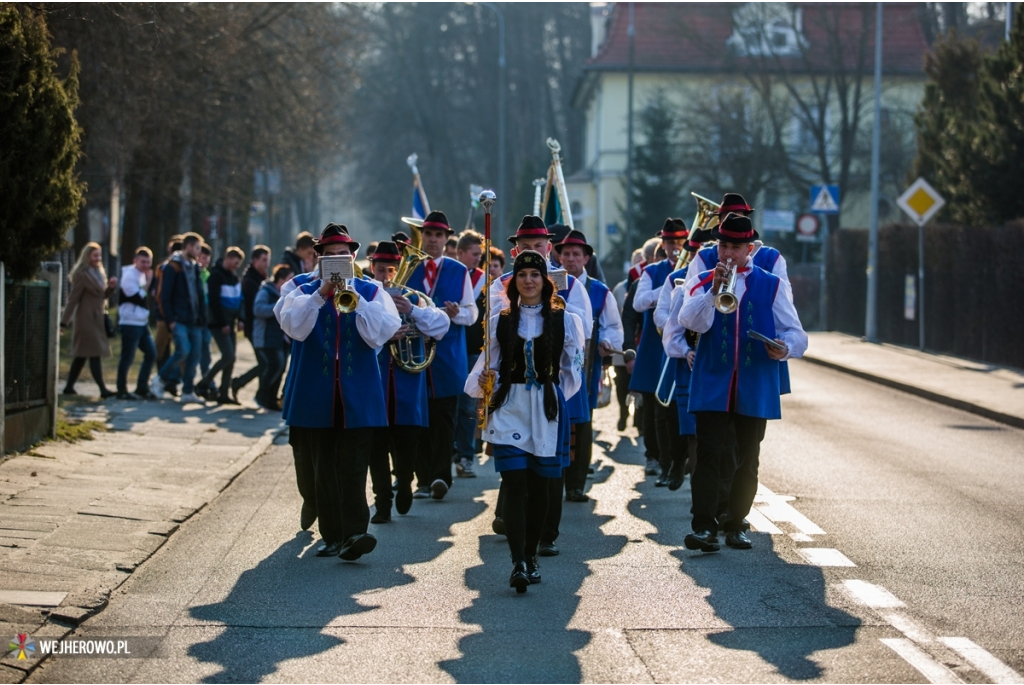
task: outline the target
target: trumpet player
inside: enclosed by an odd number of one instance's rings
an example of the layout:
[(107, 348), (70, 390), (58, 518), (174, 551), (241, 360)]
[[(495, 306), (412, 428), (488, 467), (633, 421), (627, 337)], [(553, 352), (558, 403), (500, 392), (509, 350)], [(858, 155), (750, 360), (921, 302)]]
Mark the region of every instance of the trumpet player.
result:
[[(781, 418), (778, 362), (803, 355), (808, 340), (791, 299), (782, 294), (782, 279), (750, 262), (758, 235), (748, 217), (729, 213), (714, 230), (711, 237), (718, 240), (718, 265), (687, 280), (678, 322), (682, 326), (701, 334), (696, 351), (690, 387), (689, 411), (696, 416), (697, 464), (692, 477), (692, 532), (683, 540), (687, 549), (713, 552), (718, 550), (720, 484), (732, 477), (727, 501), (729, 517), (724, 526), (726, 545), (745, 550), (753, 545), (743, 529), (743, 519), (749, 512), (757, 489), (760, 447), (767, 421)], [(723, 313), (722, 299), (733, 299), (737, 305), (729, 313)], [(753, 339), (755, 333), (775, 342), (771, 345)]]
[(646, 475), (662, 474), (662, 484), (666, 484), (671, 464), (671, 453), (668, 445), (662, 445), (658, 438), (658, 422), (662, 423), (662, 433), (667, 415), (664, 411), (659, 412), (655, 394), (665, 360), (661, 339), (661, 333), (654, 320), (654, 311), (668, 274), (674, 270), (678, 257), (689, 234), (684, 221), (677, 218), (667, 218), (658, 236), (661, 240), (666, 257), (645, 267), (638, 281), (632, 303), (635, 311), (643, 315), (643, 321), (640, 339), (636, 350), (637, 356), (632, 373), (629, 390), (640, 393), (644, 405), (643, 428), (647, 464)]
[[(398, 486), (394, 496), (395, 509), (401, 515), (407, 514), (413, 501), (412, 483), (419, 444), (428, 427), (429, 410), (426, 373), (412, 372), (396, 361), (390, 344), (377, 351), (383, 389), (388, 426), (375, 429), (369, 468), (376, 509), (370, 523), (379, 524), (391, 521), (392, 489), (390, 477), (392, 461)], [(395, 242), (385, 241), (379, 243), (370, 258), (373, 277), (385, 287), (403, 321), (402, 325), (391, 338), (391, 343), (403, 344), (415, 358), (427, 358), (427, 338), (439, 341), (448, 333), (451, 322), (447, 315), (411, 288), (393, 283), (403, 256)], [(409, 336), (410, 326), (415, 326), (419, 336)]]
[[(293, 290), (282, 305), (279, 318), (284, 333), (301, 344), (291, 360), (296, 370), (289, 380), (285, 411), (288, 425), (302, 427), (313, 462), (317, 518), (324, 545), (316, 556), (337, 556), (351, 562), (375, 549), (376, 539), (367, 532), (370, 517), (365, 492), (374, 429), (387, 426), (386, 410), (376, 353), (402, 325), (393, 301), (376, 282), (356, 278), (339, 285), (319, 276)], [(331, 223), (324, 229), (315, 247), (318, 256), (355, 255), (360, 244), (350, 237), (347, 227)], [(351, 306), (338, 307), (335, 291), (349, 301)]]
[(422, 498), (443, 499), (452, 485), (452, 452), (454, 443), (457, 399), (462, 392), (469, 370), (465, 339), (467, 326), (473, 325), (479, 316), (468, 269), (458, 260), (443, 255), (447, 241), (454, 233), (444, 212), (431, 211), (422, 223), (422, 249), (431, 257), (417, 265), (406, 285), (429, 296), (450, 319), (450, 328), (437, 344), (434, 360), (426, 371), (429, 397), (429, 426), (424, 447), (420, 452), (418, 472), (419, 488), (417, 495)]

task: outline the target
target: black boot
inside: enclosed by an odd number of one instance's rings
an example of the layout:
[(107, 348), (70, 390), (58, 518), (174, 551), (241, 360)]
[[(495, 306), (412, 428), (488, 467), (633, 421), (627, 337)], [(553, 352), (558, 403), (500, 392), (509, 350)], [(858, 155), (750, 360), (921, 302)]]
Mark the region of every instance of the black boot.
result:
[(530, 584), (530, 580), (527, 571), (526, 563), (523, 561), (514, 561), (513, 567), (509, 583), (511, 587), (515, 588), (517, 593), (521, 594), (526, 592)]

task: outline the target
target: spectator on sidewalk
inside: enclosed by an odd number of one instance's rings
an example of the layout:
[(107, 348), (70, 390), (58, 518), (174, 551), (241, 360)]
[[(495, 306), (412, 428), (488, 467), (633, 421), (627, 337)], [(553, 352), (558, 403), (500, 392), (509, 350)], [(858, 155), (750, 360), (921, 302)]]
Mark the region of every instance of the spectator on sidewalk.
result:
[[(475, 300), (479, 311), (476, 322), (472, 325), (466, 327), (466, 346), (469, 369), (473, 368), (483, 346), (484, 286), (486, 279), (481, 268), (483, 236), (472, 230), (466, 230), (459, 236), (457, 244), (457, 258), (468, 270)], [(456, 475), (463, 478), (477, 477), (474, 468), (478, 451), (476, 441), (478, 399), (463, 392), (458, 397), (456, 405), (455, 458)]]
[(256, 399), (258, 405), (268, 410), (281, 411), (281, 406), (278, 400), (278, 392), (285, 367), (285, 349), (287, 342), (274, 311), (274, 306), (280, 298), (281, 288), (295, 274), (287, 264), (279, 264), (274, 269), (271, 277), (264, 281), (254, 300), (253, 309), (254, 320), (252, 342), (262, 369)]
[[(255, 298), (268, 274), (271, 261), (271, 249), (264, 245), (257, 245), (253, 250), (250, 263), (242, 277), (241, 286), (243, 301), (243, 309), (244, 335), (252, 344), (253, 338), (253, 305)], [(232, 397), (237, 401), (238, 391), (253, 380), (259, 378), (262, 372), (262, 367), (257, 354), (257, 365), (253, 367), (232, 381), (230, 388)]]
[[(203, 241), (198, 261), (202, 297), (205, 311), (209, 312), (208, 281), (210, 274), (209, 267), (212, 257), (212, 247)], [(211, 332), (208, 326), (203, 325), (202, 330), (202, 341), (199, 365), (200, 375), (203, 379), (208, 375), (211, 364)], [(198, 392), (199, 396), (207, 399), (214, 399), (217, 394), (217, 387), (215, 383), (211, 383), (203, 392)], [(207, 392), (212, 396), (207, 398)]]
[[(152, 317), (155, 321), (156, 331), (154, 342), (157, 353), (156, 368), (161, 368), (171, 354), (172, 348), (172, 336), (166, 322), (163, 318), (159, 306), (159, 290), (163, 274), (163, 267), (167, 265), (174, 253), (182, 250), (182, 236), (175, 234), (168, 241), (165, 259), (154, 269), (153, 279), (149, 287), (149, 296), (153, 306)], [(166, 389), (169, 394), (176, 395), (177, 393), (175, 388), (168, 386)]]
[[(236, 332), (240, 319), (243, 301), (241, 286), (236, 272), (244, 260), (244, 252), (238, 247), (229, 247), (226, 251), (224, 257), (214, 265), (207, 282), (208, 304), (208, 328), (220, 352), (220, 358), (208, 371), (197, 386), (197, 391), (204, 393), (207, 398), (216, 401), (220, 404), (239, 404), (228, 395), (232, 379), (233, 367), (236, 360)], [(211, 390), (217, 372), (221, 373), (220, 393), (215, 393)]]
[(313, 235), (311, 233), (304, 231), (297, 236), (294, 248), (285, 248), (284, 253), (281, 259), (280, 263), (289, 266), (294, 274), (300, 274), (307, 273), (312, 270), (316, 257), (314, 247), (315, 243)]
[[(201, 402), (194, 392), (194, 379), (200, 356), (202, 340), (202, 329), (205, 325), (205, 312), (197, 260), (201, 250), (202, 239), (198, 234), (188, 233), (183, 236), (183, 246), (181, 251), (175, 253), (164, 267), (159, 295), (162, 314), (173, 337), (174, 353), (161, 368), (151, 384), (151, 390), (157, 398), (163, 398), (166, 384), (182, 382), (181, 403)], [(184, 360), (184, 371), (180, 365)]]
[[(117, 398), (124, 400), (156, 399), (149, 389), (150, 376), (156, 359), (156, 351), (149, 327), (149, 308), (148, 285), (153, 281), (152, 252), (148, 247), (140, 247), (136, 250), (133, 263), (123, 267), (121, 273), (118, 316), (122, 345), (117, 377)], [(137, 349), (143, 352), (143, 358), (134, 393), (128, 391), (128, 373), (134, 361)]]
[(102, 263), (102, 251), (99, 243), (89, 242), (82, 250), (70, 274), (71, 286), (67, 304), (60, 323), (61, 334), (73, 322), (71, 353), (73, 358), (63, 395), (76, 395), (75, 384), (88, 358), (92, 376), (99, 387), (101, 399), (105, 399), (116, 395), (105, 387), (100, 358), (111, 356), (105, 320), (106, 300), (114, 293), (118, 280), (112, 277), (108, 279)]

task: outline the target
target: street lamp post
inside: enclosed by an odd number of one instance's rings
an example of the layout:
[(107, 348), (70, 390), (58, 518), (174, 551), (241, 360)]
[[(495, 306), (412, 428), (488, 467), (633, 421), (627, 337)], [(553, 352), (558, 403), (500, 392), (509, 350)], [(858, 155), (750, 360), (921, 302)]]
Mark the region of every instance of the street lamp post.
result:
[[(498, 62), (499, 72), (498, 122), (499, 130), (498, 140), (499, 150), (498, 197), (507, 199), (506, 176), (506, 134), (505, 103), (506, 89), (505, 26), (503, 14), (497, 4), (490, 2), (480, 2), (479, 4), (493, 10), (496, 14), (498, 26), (499, 50)], [(498, 234), (502, 234), (503, 229), (502, 212), (496, 214)]]

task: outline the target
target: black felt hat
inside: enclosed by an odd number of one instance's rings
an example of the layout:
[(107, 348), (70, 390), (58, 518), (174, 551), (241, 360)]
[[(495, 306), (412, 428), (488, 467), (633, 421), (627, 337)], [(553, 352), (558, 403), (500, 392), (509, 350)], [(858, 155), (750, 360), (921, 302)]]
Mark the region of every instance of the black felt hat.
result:
[(656, 237), (674, 239), (684, 239), (688, 237), (689, 233), (683, 220), (678, 218), (666, 218), (663, 227)]
[(507, 240), (515, 245), (518, 239), (543, 237), (551, 239), (552, 235), (546, 227), (543, 221), (540, 217), (532, 215), (525, 215), (522, 220), (515, 235), (509, 237)]
[(548, 227), (548, 229), (551, 235), (551, 241), (552, 245), (556, 245), (563, 241), (569, 234), (571, 230), (569, 226), (562, 224), (554, 224)]
[(554, 250), (560, 255), (564, 247), (571, 245), (578, 245), (582, 247), (584, 251), (588, 256), (592, 256), (594, 253), (593, 247), (588, 244), (584, 235), (581, 231), (575, 230), (571, 230), (564, 238), (554, 246)]
[(743, 197), (743, 196), (737, 193), (725, 193), (721, 204), (718, 210), (719, 216), (725, 216), (726, 214), (738, 212), (751, 213), (755, 211), (754, 208), (750, 207)]
[(450, 226), (449, 222), (445, 214), (440, 211), (432, 211), (424, 218), (422, 225), (422, 229), (428, 229), (443, 230), (450, 235), (456, 233)]
[(349, 236), (349, 230), (346, 226), (333, 223), (329, 223), (322, 232), (320, 237), (316, 242), (314, 249), (319, 255), (323, 254), (324, 245), (336, 243), (344, 243), (350, 245), (353, 252), (357, 251), (360, 244)]
[(711, 237), (722, 242), (737, 243), (743, 243), (752, 242), (760, 238), (753, 226), (750, 218), (739, 214), (731, 213), (724, 217), (720, 223), (712, 230)]
[(370, 255), (370, 262), (378, 261), (400, 262), (402, 258), (398, 245), (394, 242), (387, 241), (383, 241), (377, 244), (376, 250)]

